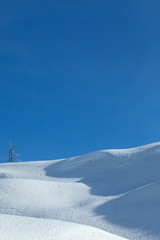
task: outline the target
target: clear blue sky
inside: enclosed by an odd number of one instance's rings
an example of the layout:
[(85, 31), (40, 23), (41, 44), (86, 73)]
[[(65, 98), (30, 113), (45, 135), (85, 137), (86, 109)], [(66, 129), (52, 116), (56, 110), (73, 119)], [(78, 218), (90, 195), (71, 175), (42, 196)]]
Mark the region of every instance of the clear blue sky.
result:
[(11, 140), (16, 146), (16, 150), (20, 155), (22, 161), (53, 159), (78, 155), (97, 150), (111, 148), (128, 148), (153, 142), (160, 141), (160, 0), (136, 0), (132, 1), (126, 0), (82, 0), (78, 1), (72, 0), (0, 0), (0, 161), (4, 162), (8, 155), (8, 141)]

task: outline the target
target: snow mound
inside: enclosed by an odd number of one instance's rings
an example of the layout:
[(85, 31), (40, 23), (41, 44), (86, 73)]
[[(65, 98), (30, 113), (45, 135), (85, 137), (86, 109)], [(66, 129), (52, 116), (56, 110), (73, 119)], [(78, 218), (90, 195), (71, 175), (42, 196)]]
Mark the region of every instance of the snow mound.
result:
[(105, 240), (126, 240), (123, 238), (119, 237), (112, 234), (107, 233), (104, 231), (88, 226), (72, 223), (63, 222), (61, 221), (31, 218), (27, 217), (22, 217), (2, 215), (0, 217), (1, 230), (0, 228), (0, 239), (7, 240), (30, 240), (28, 239), (35, 240), (65, 240), (100, 240), (98, 239)]
[(155, 143), (140, 147), (128, 149), (116, 150), (105, 150), (91, 153), (77, 157), (64, 160), (50, 166), (45, 169), (47, 176), (51, 176), (65, 178), (75, 178), (80, 179), (80, 181), (86, 184), (92, 188), (92, 193), (96, 195), (106, 196), (122, 194), (129, 191), (134, 190), (134, 189), (160, 180), (160, 143)]

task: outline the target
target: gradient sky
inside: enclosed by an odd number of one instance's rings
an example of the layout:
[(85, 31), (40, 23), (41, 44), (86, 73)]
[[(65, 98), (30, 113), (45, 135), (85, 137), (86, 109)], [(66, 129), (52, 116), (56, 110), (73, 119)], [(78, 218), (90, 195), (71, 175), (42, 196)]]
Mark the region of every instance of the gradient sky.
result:
[(82, 0), (78, 1), (72, 0), (0, 0), (0, 161), (4, 162), (8, 156), (8, 140), (12, 141), (16, 146), (16, 152), (22, 155), (18, 158), (23, 161), (52, 159), (68, 157), (108, 148), (127, 148), (154, 142), (160, 141), (160, 0), (136, 0), (132, 1), (124, 0)]

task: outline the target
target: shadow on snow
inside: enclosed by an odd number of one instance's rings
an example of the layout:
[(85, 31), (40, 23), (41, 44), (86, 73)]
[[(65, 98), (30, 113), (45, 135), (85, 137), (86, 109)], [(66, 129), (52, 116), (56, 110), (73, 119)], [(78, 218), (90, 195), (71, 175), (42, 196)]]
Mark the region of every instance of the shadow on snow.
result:
[(53, 164), (45, 169), (46, 175), (50, 177), (67, 178), (80, 178), (80, 182), (81, 182), (87, 185), (91, 188), (91, 194), (102, 196), (115, 196), (123, 193), (123, 195), (100, 206), (95, 210), (99, 215), (103, 215), (107, 220), (114, 224), (120, 225), (124, 227), (139, 229), (145, 232), (150, 233), (160, 234), (160, 190), (160, 185), (158, 182), (160, 179), (160, 146), (158, 145), (143, 151), (137, 152), (130, 154), (123, 152), (120, 154), (115, 154), (111, 152), (103, 151), (96, 152), (73, 158), (67, 159), (57, 163)]

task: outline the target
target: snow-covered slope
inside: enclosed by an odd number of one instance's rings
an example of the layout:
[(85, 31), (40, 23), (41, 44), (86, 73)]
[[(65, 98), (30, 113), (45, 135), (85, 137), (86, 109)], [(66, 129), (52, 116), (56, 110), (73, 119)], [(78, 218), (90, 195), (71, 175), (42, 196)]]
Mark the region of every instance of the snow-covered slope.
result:
[(100, 239), (119, 240), (123, 237), (132, 240), (160, 240), (160, 143), (156, 143), (136, 148), (120, 150), (105, 150), (91, 153), (73, 158), (50, 161), (6, 164), (0, 164), (0, 239), (12, 239), (16, 240), (21, 239), (54, 239), (58, 240), (63, 239), (84, 239)]

